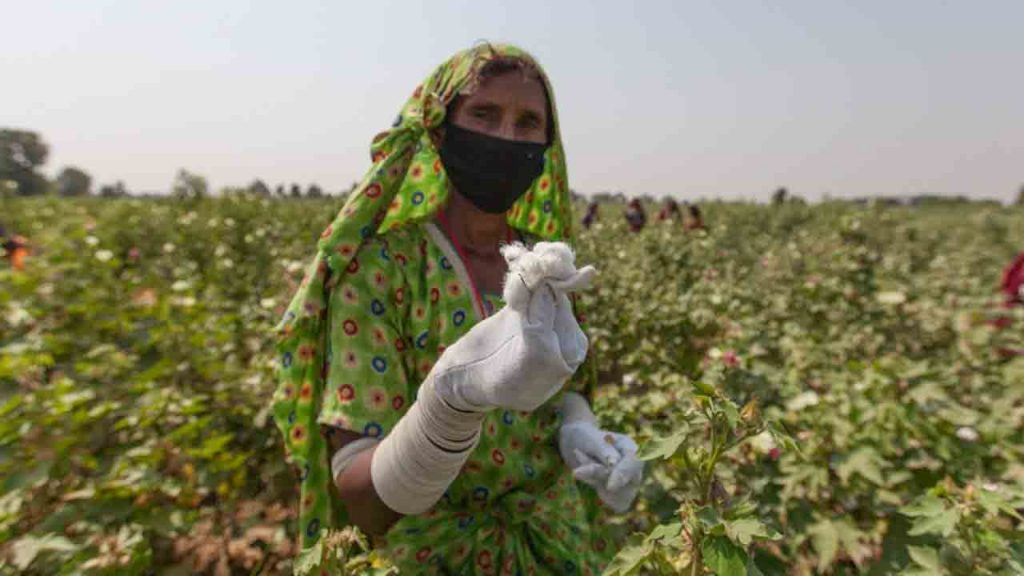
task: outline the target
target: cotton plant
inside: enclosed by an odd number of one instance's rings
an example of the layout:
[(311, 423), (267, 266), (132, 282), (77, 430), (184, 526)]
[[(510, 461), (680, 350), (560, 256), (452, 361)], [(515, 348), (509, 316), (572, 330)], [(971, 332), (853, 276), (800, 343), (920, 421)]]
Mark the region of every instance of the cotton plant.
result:
[(741, 407), (727, 397), (719, 388), (700, 380), (691, 381), (691, 406), (676, 424), (676, 429), (669, 435), (650, 439), (643, 443), (639, 457), (661, 468), (658, 473), (678, 504), (673, 521), (660, 523), (646, 534), (634, 534), (606, 569), (605, 576), (623, 576), (639, 573), (738, 576), (761, 573), (753, 560), (756, 546), (778, 540), (782, 536), (771, 523), (758, 514), (757, 504), (748, 498), (721, 473), (720, 466), (728, 455), (749, 444), (758, 444), (772, 452), (784, 448), (796, 452), (796, 445), (780, 428), (764, 419), (755, 399)]

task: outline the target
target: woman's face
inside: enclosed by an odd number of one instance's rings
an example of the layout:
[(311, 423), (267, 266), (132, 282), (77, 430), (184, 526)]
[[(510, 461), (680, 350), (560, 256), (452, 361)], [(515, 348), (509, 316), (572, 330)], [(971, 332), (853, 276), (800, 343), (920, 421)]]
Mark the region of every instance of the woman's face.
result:
[(546, 143), (548, 131), (547, 102), (545, 91), (540, 82), (532, 78), (525, 79), (520, 72), (514, 71), (486, 79), (471, 94), (458, 97), (453, 110), (451, 121), (460, 127), (505, 140), (523, 141), (542, 144)]

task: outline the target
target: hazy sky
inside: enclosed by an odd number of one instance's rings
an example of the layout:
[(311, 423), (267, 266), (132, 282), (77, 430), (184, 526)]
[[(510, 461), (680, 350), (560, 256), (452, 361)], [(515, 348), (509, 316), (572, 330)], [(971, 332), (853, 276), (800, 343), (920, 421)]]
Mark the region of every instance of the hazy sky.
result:
[(4, 22), (0, 36), (0, 126), (38, 130), (51, 146), (49, 174), (68, 164), (81, 166), (102, 183), (122, 178), (133, 191), (166, 191), (180, 166), (207, 176), (213, 186), (242, 185), (259, 176), (269, 183), (316, 182), (331, 192), (345, 187), (367, 170), (370, 137), (387, 127), (412, 89), (436, 64), (480, 39), (515, 42), (536, 55), (552, 78), (562, 121), (572, 186), (583, 193), (610, 190), (687, 197), (765, 198), (780, 184), (805, 197), (922, 193), (965, 194), (1010, 200), (1024, 181), (1024, 0), (734, 1), (490, 1), (484, 0), (267, 2), (213, 1), (0, 1)]

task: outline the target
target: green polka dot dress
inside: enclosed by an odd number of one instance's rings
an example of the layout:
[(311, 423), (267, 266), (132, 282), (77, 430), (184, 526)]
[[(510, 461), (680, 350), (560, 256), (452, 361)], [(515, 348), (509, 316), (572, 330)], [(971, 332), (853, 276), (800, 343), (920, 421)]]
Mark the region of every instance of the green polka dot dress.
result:
[[(348, 524), (344, 506), (336, 496), (330, 471), (328, 443), (320, 430), (345, 429), (376, 438), (387, 434), (415, 400), (417, 388), (441, 354), (477, 322), (503, 306), (499, 296), (477, 294), (458, 255), (434, 220), (449, 195), (447, 177), (428, 130), (441, 124), (452, 98), (471, 82), (480, 66), (496, 56), (511, 56), (533, 61), (527, 53), (508, 45), (484, 45), (459, 53), (437, 68), (413, 93), (393, 127), (373, 140), (371, 169), (320, 239), (316, 255), (276, 332), (280, 383), (273, 398), (272, 411), (301, 486), (298, 519), (302, 556), (309, 557), (324, 534)], [(557, 451), (560, 395), (530, 414), (495, 409), (484, 420), (479, 444), (441, 500), (427, 513), (401, 519), (376, 545), (378, 552), (408, 574), (597, 574), (613, 551), (599, 521), (608, 513), (597, 505), (593, 490), (577, 484)], [(571, 203), (551, 83), (542, 78), (552, 105), (553, 139), (545, 155), (545, 170), (506, 215), (510, 227), (533, 239), (571, 241)], [(567, 386), (579, 389), (591, 381), (588, 361)]]
[[(493, 410), (483, 422), (480, 442), (454, 482), (434, 509), (422, 515), (402, 518), (385, 537), (381, 550), (387, 558), (410, 573), (541, 573), (576, 574), (599, 573), (608, 543), (591, 528), (587, 504), (557, 449), (560, 394), (532, 413)], [(486, 308), (500, 309), (504, 305), (495, 294), (478, 299), (457, 254), (438, 227), (430, 224), (395, 230), (367, 244), (351, 262), (345, 283), (334, 288), (328, 300), (329, 336), (327, 383), (319, 423), (377, 438), (390, 432), (412, 403), (418, 387), (442, 353), (486, 314)], [(581, 386), (578, 378), (568, 385)]]

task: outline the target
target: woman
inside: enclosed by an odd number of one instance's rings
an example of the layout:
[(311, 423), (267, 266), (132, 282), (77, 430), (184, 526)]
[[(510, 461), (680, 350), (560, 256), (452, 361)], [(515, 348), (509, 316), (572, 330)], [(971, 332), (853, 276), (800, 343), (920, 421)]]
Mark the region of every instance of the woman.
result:
[(585, 229), (589, 230), (598, 219), (599, 217), (599, 211), (600, 207), (598, 201), (590, 201), (587, 205), (586, 211), (582, 221), (582, 223)]
[(631, 232), (637, 233), (643, 230), (647, 219), (644, 207), (639, 199), (633, 198), (627, 205), (624, 215)]
[[(456, 394), (434, 367), (450, 365), (508, 310), (503, 299), (520, 284), (502, 282), (510, 271), (506, 260), (533, 257), (526, 248), (500, 249), (509, 242), (571, 239), (571, 204), (552, 91), (542, 71), (529, 54), (510, 46), (484, 45), (459, 53), (440, 66), (416, 89), (391, 130), (376, 137), (372, 149), (373, 166), (320, 240), (318, 254), (279, 328), (282, 382), (275, 395), (274, 413), (302, 482), (300, 524), (304, 553), (308, 554), (325, 529), (352, 523), (373, 536), (378, 552), (406, 573), (598, 573), (612, 550), (593, 519), (603, 513), (591, 504), (595, 498), (619, 512), (628, 508), (637, 493), (642, 471), (630, 438), (599, 430), (585, 398), (584, 369), (568, 385), (576, 392), (553, 391), (551, 380), (542, 395), (531, 395), (538, 382), (501, 383), (483, 395), (478, 381), (463, 382), (466, 394)], [(527, 291), (530, 299), (551, 292), (547, 310), (566, 310), (565, 293), (574, 287), (549, 283)], [(579, 330), (573, 318), (559, 315), (564, 334)], [(537, 367), (527, 363), (508, 373), (534, 374)], [(556, 244), (536, 248), (559, 251)], [(595, 490), (578, 486), (574, 477)]]
[(1024, 251), (1015, 257), (1006, 267), (1003, 272), (1000, 288), (1004, 298), (1004, 307), (1010, 308), (1024, 304)]
[(691, 204), (688, 209), (689, 215), (689, 220), (686, 226), (688, 230), (700, 231), (706, 229), (703, 218), (702, 212), (697, 204)]
[[(1004, 269), (1000, 286), (1003, 298), (1002, 310), (988, 323), (998, 330), (1005, 330), (1013, 326), (1013, 317), (1006, 312), (1024, 306), (1024, 251), (1015, 257)], [(1002, 358), (1009, 359), (1024, 355), (1024, 349), (1000, 347), (996, 350)]]
[(682, 222), (683, 217), (678, 204), (676, 200), (672, 198), (667, 198), (658, 213), (658, 221), (673, 224)]

